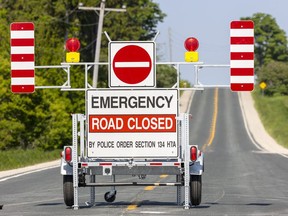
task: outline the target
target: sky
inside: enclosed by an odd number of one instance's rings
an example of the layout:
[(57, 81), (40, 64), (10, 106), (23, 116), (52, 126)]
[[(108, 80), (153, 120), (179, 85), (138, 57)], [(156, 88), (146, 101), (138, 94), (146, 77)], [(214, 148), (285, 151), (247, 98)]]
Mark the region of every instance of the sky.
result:
[[(197, 0), (152, 0), (159, 5), (160, 9), (167, 15), (162, 23), (159, 23), (157, 29), (160, 33), (156, 39), (157, 54), (161, 62), (173, 61), (174, 62), (184, 62), (184, 54), (186, 51), (184, 47), (184, 40), (189, 37), (194, 37), (198, 39), (199, 43), (198, 54), (199, 52), (199, 61), (209, 64), (229, 64), (230, 58), (230, 22), (233, 20), (240, 20), (241, 17), (250, 17), (254, 14), (259, 12), (269, 14), (275, 19), (280, 28), (284, 30), (287, 36), (288, 28), (288, 0)], [(229, 72), (229, 68), (207, 68), (202, 70), (199, 75), (199, 79), (203, 84), (224, 85), (229, 84), (230, 80)], [(193, 84), (195, 75), (193, 67), (181, 66), (181, 78), (189, 81)]]

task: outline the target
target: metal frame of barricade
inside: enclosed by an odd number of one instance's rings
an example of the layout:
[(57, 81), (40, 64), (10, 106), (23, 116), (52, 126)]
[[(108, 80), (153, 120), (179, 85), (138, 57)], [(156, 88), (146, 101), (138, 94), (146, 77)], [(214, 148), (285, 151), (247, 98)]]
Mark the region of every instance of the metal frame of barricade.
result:
[[(63, 69), (67, 75), (67, 80), (60, 86), (36, 86), (36, 89), (40, 89), (57, 88), (63, 91), (86, 91), (90, 89), (95, 89), (88, 83), (88, 71), (95, 65), (110, 65), (107, 63), (84, 63), (63, 63), (59, 66), (36, 66), (35, 69)], [(191, 63), (185, 62), (159, 62), (155, 65), (172, 65), (176, 71), (177, 75), (177, 82), (171, 87), (178, 90), (204, 90), (204, 88), (217, 87), (230, 87), (227, 85), (202, 85), (199, 81), (199, 74), (201, 69), (205, 67), (229, 67), (229, 65), (206, 65), (201, 62), (195, 62)], [(73, 133), (72, 138), (72, 149), (73, 153), (72, 157), (73, 171), (74, 204), (73, 206), (74, 210), (79, 208), (78, 198), (79, 198), (78, 184), (79, 180), (79, 164), (82, 160), (81, 158), (85, 158), (85, 125), (86, 117), (82, 114), (72, 114), (72, 129)], [(189, 123), (189, 114), (184, 113), (176, 117), (180, 125), (180, 143), (179, 148), (181, 149), (178, 158), (178, 162), (183, 163), (184, 177), (183, 175), (184, 184), (181, 186), (184, 186), (184, 208), (187, 209), (190, 207), (189, 199), (190, 179), (190, 166)], [(195, 82), (193, 87), (180, 87), (180, 69), (181, 65), (190, 65), (194, 67), (195, 73)], [(71, 83), (71, 65), (84, 66), (84, 73), (85, 79), (84, 84), (84, 88), (72, 88)], [(92, 174), (90, 177), (90, 184), (91, 188), (90, 193), (90, 201), (86, 203), (93, 206), (95, 202), (95, 186), (105, 186), (96, 184), (96, 174)], [(176, 174), (176, 182), (167, 184), (161, 186), (177, 186), (177, 204), (180, 205), (182, 196), (180, 181), (181, 181), (180, 175)], [(120, 184), (115, 183), (115, 176), (113, 173), (113, 182), (109, 184), (115, 192), (115, 186)], [(178, 91), (178, 98), (180, 98), (180, 91)], [(80, 144), (78, 141), (78, 136), (80, 136)], [(89, 159), (84, 162), (90, 163)], [(157, 183), (150, 183), (151, 185), (155, 185)], [(79, 148), (80, 156), (78, 154), (78, 148)], [(174, 169), (171, 173), (176, 173)], [(126, 88), (130, 90), (134, 88)]]

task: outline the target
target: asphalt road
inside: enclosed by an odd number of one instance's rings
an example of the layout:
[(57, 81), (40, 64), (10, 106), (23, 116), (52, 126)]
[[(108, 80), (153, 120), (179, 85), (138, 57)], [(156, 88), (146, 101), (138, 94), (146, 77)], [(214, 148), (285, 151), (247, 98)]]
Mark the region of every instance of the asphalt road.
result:
[[(77, 211), (68, 208), (63, 204), (62, 185), (62, 177), (59, 168), (52, 169), (25, 175), (0, 182), (0, 205), (4, 205), (0, 215), (11, 215), (15, 216), (22, 215), (28, 216), (41, 215), (134, 215), (288, 215), (288, 159), (276, 154), (269, 154), (259, 151), (250, 140), (245, 129), (237, 95), (229, 90), (219, 90), (218, 94), (213, 89), (195, 93), (191, 108), (192, 118), (190, 130), (190, 144), (198, 144), (205, 152), (205, 171), (203, 178), (202, 205), (186, 210), (176, 204), (176, 187), (157, 187), (153, 188), (137, 187), (117, 187), (117, 197), (115, 202), (111, 204), (104, 202), (103, 196), (107, 188), (96, 188), (96, 206), (88, 209), (84, 204), (89, 198), (88, 189), (80, 188), (80, 209)], [(150, 176), (148, 181), (163, 182), (174, 181), (175, 176)], [(120, 176), (123, 182), (126, 178), (137, 179), (130, 176)], [(218, 101), (215, 106), (215, 97)]]

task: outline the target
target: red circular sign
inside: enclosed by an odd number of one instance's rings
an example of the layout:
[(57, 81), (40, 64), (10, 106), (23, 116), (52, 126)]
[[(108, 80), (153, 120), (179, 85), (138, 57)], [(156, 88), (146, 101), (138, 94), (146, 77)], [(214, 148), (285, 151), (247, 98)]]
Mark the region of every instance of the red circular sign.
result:
[(113, 69), (114, 72), (118, 79), (127, 84), (137, 84), (143, 81), (147, 78), (151, 71), (152, 65), (151, 58), (147, 51), (143, 48), (139, 46), (135, 45), (127, 45), (118, 50), (113, 59), (112, 65)]

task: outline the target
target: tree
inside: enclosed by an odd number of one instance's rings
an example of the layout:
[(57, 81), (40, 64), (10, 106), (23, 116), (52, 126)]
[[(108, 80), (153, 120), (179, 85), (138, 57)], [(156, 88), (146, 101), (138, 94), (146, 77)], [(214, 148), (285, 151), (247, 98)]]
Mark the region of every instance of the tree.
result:
[[(10, 91), (10, 54), (9, 29), (10, 23), (22, 21), (35, 22), (35, 49), (36, 65), (58, 65), (64, 61), (65, 52), (64, 47), (65, 40), (69, 37), (79, 37), (81, 44), (80, 52), (82, 61), (93, 61), (98, 18), (97, 13), (78, 11), (79, 0), (3, 0), (0, 4), (0, 42), (1, 48), (0, 57), (1, 61), (0, 68), (0, 140), (0, 149), (17, 148), (29, 148), (40, 147), (44, 149), (52, 149), (71, 144), (71, 122), (70, 113), (85, 113), (85, 92), (62, 92), (58, 90), (37, 90), (33, 95), (13, 95)], [(163, 20), (164, 15), (157, 4), (150, 0), (131, 1), (127, 0), (106, 0), (107, 7), (121, 7), (124, 3), (127, 7), (127, 13), (123, 14), (111, 13), (105, 16), (104, 27), (113, 40), (151, 40), (155, 33), (157, 23)], [(54, 68), (42, 73), (36, 69), (36, 85), (60, 85), (64, 75)], [(83, 67), (77, 67), (72, 69), (74, 76), (70, 78), (73, 87), (83, 87), (84, 80)], [(101, 55), (101, 61), (107, 61), (108, 53), (107, 49), (108, 41), (103, 36)], [(106, 86), (107, 74), (107, 68), (100, 68), (99, 80), (102, 86)], [(100, 4), (100, 0), (82, 0), (85, 6), (96, 6)]]
[(240, 20), (254, 20), (255, 48), (255, 63), (256, 67), (261, 67), (266, 64), (273, 60), (280, 61), (284, 62), (288, 60), (287, 38), (285, 33), (278, 25), (275, 19), (271, 15), (262, 13), (257, 13), (249, 17), (245, 17)]
[(162, 88), (171, 88), (177, 81), (177, 72), (172, 66), (162, 65), (158, 65), (156, 69), (157, 70), (156, 77), (157, 83), (157, 87)]
[(264, 81), (267, 85), (267, 87), (265, 90), (266, 95), (271, 95), (269, 96), (278, 95), (288, 95), (288, 64), (283, 62), (271, 61), (269, 63), (261, 68), (260, 69), (258, 74), (258, 78), (260, 82)]

